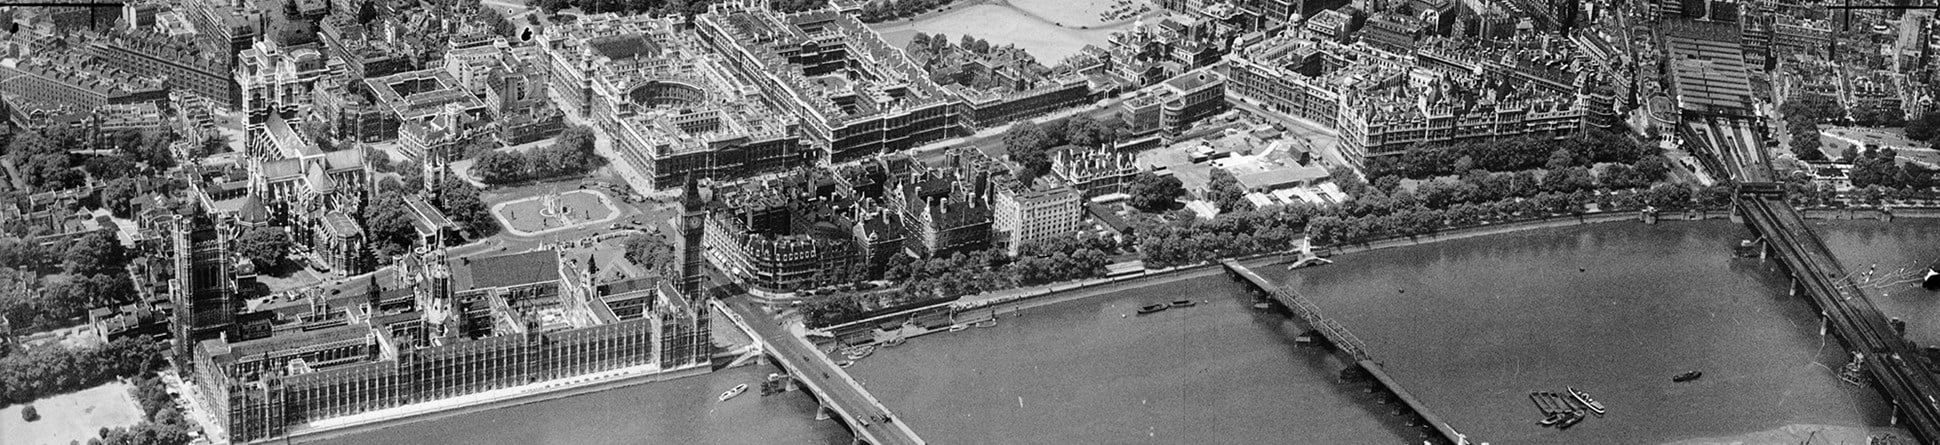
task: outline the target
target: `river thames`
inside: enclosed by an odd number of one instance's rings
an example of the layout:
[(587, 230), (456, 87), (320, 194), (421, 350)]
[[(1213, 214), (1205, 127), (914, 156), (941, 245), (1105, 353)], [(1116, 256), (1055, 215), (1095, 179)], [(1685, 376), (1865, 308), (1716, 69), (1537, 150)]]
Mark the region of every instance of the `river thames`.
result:
[[(1770, 432), (1766, 440), (1797, 444), (1822, 427), (1881, 427), (1888, 424), (1886, 405), (1872, 389), (1843, 384), (1832, 371), (1846, 361), (1836, 342), (1825, 343), (1808, 302), (1785, 294), (1787, 281), (1767, 261), (1731, 258), (1731, 247), (1748, 232), (1724, 220), (1659, 224), (1613, 223), (1519, 233), (1343, 255), (1335, 265), (1289, 271), (1266, 265), (1255, 270), (1295, 287), (1364, 340), (1393, 376), (1445, 421), (1473, 438), (1496, 443), (1662, 443)], [(1418, 434), (1356, 384), (1335, 377), (1343, 365), (1324, 352), (1293, 341), (1301, 330), (1283, 314), (1257, 311), (1241, 286), (1222, 275), (1210, 275), (1025, 310), (992, 328), (933, 334), (878, 352), (849, 370), (931, 443), (1420, 443)], [(713, 397), (734, 383), (755, 383), (770, 370), (751, 367), (380, 430), (327, 443), (848, 443), (847, 431), (833, 421), (814, 421), (814, 402), (797, 392), (774, 398), (748, 394), (721, 404)], [(1881, 277), (1940, 257), (1940, 222), (1813, 222), (1846, 266), (1862, 270), (1877, 262)], [(1908, 319), (1910, 337), (1924, 344), (1940, 338), (1934, 294), (1882, 278), (1868, 289), (1887, 315)], [(1593, 393), (1611, 411), (1564, 431), (1541, 427), (1527, 391), (1561, 391), (1567, 385)], [(1200, 300), (1201, 305), (1144, 316), (1131, 315), (1138, 305), (1182, 298)], [(1685, 370), (1704, 371), (1702, 380), (1677, 385), (1669, 377)]]

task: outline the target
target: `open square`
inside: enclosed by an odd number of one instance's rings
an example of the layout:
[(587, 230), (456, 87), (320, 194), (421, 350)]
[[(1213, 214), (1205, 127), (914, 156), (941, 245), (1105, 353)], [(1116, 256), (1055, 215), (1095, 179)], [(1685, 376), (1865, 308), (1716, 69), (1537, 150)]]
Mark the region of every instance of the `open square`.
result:
[(576, 227), (610, 222), (618, 217), (620, 212), (614, 205), (611, 197), (598, 190), (573, 190), (560, 193), (534, 196), (501, 203), (493, 206), (493, 214), (511, 234), (523, 236), (532, 236)]

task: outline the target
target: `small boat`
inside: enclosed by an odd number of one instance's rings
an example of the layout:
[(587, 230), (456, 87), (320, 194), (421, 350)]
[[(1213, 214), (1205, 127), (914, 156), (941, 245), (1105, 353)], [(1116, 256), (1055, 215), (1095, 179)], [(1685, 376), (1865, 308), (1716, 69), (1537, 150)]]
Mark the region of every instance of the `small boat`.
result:
[(748, 384), (740, 384), (723, 393), (719, 396), (718, 401), (724, 401), (734, 397), (746, 391), (748, 388)]
[(1561, 430), (1565, 430), (1582, 421), (1586, 416), (1577, 411), (1564, 416), (1568, 417), (1560, 423), (1555, 425), (1555, 427)]
[(1258, 303), (1253, 305), (1254, 309), (1265, 310), (1270, 310), (1273, 306), (1269, 303)]
[(1683, 373), (1677, 375), (1672, 378), (1673, 382), (1682, 383), (1692, 381), (1698, 379), (1702, 376), (1702, 372), (1693, 370)]
[(848, 368), (856, 363), (852, 360), (845, 360), (837, 363), (840, 368)]
[(1573, 387), (1566, 387), (1566, 390), (1578, 401), (1589, 408), (1588, 409), (1599, 416), (1605, 414), (1606, 410), (1602, 404), (1590, 397), (1589, 393), (1573, 389)]
[(1570, 402), (1567, 397), (1551, 392), (1545, 392), (1541, 395), (1548, 400), (1555, 412), (1562, 413), (1567, 413), (1580, 410)]
[(1587, 405), (1569, 395), (1550, 393), (1552, 397), (1555, 397), (1566, 411), (1583, 411), (1587, 409)]
[(954, 325), (949, 328), (949, 332), (957, 332), (965, 330), (970, 327), (967, 325)]
[(1568, 418), (1571, 415), (1563, 413), (1559, 413), (1555, 414), (1552, 414), (1537, 423), (1541, 426), (1554, 426)]
[(1170, 303), (1170, 307), (1175, 308), (1179, 308), (1195, 306), (1196, 302), (1192, 300), (1176, 300)]
[(1155, 304), (1143, 306), (1136, 312), (1141, 315), (1154, 313), (1166, 310), (1170, 306), (1166, 304)]

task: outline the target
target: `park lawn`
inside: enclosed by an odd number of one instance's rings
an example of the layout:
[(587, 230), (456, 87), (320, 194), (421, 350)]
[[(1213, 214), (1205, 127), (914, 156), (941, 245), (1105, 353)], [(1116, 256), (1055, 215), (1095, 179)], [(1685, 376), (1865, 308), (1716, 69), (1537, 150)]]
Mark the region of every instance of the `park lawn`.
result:
[(0, 445), (22, 445), (67, 444), (75, 441), (86, 443), (89, 439), (98, 437), (98, 431), (102, 428), (133, 426), (143, 420), (143, 412), (130, 394), (130, 385), (118, 381), (71, 393), (41, 399), (32, 403), (42, 418), (33, 422), (24, 421), (20, 412), (25, 405), (12, 405), (0, 410)]
[(603, 220), (612, 216), (614, 212), (609, 206), (609, 200), (603, 197), (603, 193), (593, 191), (580, 190), (563, 193), (559, 196), (558, 201), (563, 210), (575, 221), (580, 223)]
[(542, 216), (543, 205), (541, 199), (537, 197), (531, 197), (508, 203), (496, 210), (495, 214), (506, 227), (525, 232), (536, 232), (562, 226), (564, 221), (554, 216)]

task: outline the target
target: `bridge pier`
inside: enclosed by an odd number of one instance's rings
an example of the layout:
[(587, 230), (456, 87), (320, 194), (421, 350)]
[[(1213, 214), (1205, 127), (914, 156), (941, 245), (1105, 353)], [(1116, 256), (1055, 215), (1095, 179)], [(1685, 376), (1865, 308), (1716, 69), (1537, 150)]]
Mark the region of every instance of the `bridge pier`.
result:
[(824, 421), (832, 419), (831, 411), (825, 402), (822, 402), (818, 397), (818, 407), (816, 411), (815, 421)]

